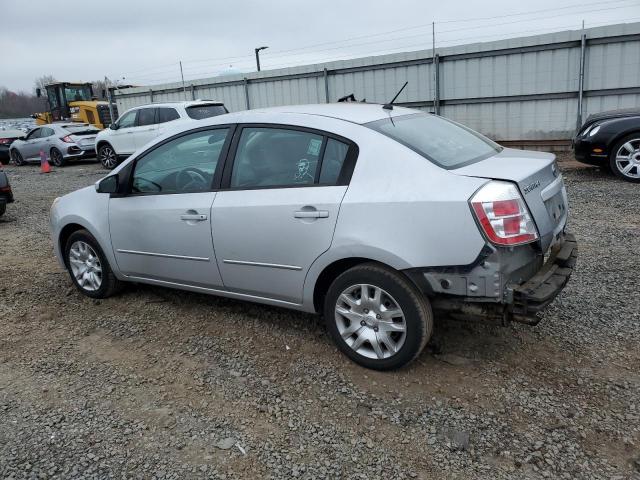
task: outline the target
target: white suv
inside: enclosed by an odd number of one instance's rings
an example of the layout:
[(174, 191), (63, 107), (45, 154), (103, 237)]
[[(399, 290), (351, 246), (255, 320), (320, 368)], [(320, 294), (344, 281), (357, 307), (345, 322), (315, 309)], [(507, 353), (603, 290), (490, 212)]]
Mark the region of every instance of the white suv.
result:
[(135, 107), (127, 111), (122, 115), (109, 128), (102, 131), (97, 135), (95, 145), (98, 159), (106, 169), (114, 169), (122, 159), (126, 158), (155, 138), (161, 135), (174, 126), (179, 122), (199, 120), (227, 113), (228, 111), (222, 102), (196, 100), (184, 102), (157, 103)]

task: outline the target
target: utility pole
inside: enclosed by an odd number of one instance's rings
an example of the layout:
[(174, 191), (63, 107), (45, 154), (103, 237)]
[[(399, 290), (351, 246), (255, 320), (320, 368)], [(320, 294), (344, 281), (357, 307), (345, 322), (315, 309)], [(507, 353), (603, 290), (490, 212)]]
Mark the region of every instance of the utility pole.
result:
[(256, 64), (258, 73), (261, 70), (260, 65), (259, 52), (268, 48), (270, 48), (267, 46), (263, 46), (254, 49), (256, 58)]
[(181, 60), (180, 62), (179, 60), (180, 70), (181, 75), (183, 90), (185, 102), (187, 99), (186, 88), (184, 80), (183, 69)]
[(577, 115), (576, 122), (576, 131), (578, 131), (582, 125), (583, 109), (584, 81), (585, 62), (586, 44), (586, 35), (584, 32), (584, 20), (582, 21), (581, 44), (581, 48), (579, 68), (578, 95)]
[(432, 22), (432, 58), (433, 80), (433, 107), (434, 113), (438, 114), (437, 107), (437, 73), (435, 53), (435, 22)]

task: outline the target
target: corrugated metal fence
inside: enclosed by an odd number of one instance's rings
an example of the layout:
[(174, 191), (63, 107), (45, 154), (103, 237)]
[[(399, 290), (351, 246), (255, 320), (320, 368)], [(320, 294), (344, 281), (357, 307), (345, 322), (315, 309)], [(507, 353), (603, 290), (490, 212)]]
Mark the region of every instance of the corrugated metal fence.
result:
[(498, 141), (526, 141), (550, 144), (571, 138), (579, 121), (591, 113), (617, 108), (640, 107), (640, 23), (632, 23), (465, 45), (437, 49), (434, 58), (428, 50), (379, 56), (190, 81), (184, 91), (181, 83), (123, 89), (114, 93), (120, 112), (140, 104), (201, 98), (222, 100), (230, 111), (293, 104), (332, 102), (352, 92), (359, 99), (382, 103), (390, 100), (406, 80), (409, 84), (398, 99), (398, 104), (434, 111), (467, 125)]

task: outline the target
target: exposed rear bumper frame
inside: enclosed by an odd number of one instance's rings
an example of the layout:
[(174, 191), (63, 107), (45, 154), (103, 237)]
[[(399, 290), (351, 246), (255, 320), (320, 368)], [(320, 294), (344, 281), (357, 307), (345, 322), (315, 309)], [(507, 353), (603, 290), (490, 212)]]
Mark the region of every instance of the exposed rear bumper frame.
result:
[(548, 259), (540, 270), (531, 278), (523, 284), (513, 288), (513, 302), (507, 306), (508, 320), (534, 325), (540, 322), (540, 317), (536, 314), (549, 305), (562, 290), (568, 282), (576, 263), (578, 252), (577, 242), (573, 234), (564, 234), (564, 241), (554, 246)]

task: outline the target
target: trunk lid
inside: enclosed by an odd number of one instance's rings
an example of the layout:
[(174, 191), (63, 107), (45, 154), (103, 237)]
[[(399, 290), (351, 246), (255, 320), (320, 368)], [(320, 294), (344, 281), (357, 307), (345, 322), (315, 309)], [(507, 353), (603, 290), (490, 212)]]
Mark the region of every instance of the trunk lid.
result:
[(85, 149), (89, 149), (94, 148), (95, 144), (95, 140), (98, 132), (92, 131), (87, 131), (85, 132), (77, 132), (70, 135), (71, 139), (80, 147), (84, 150)]
[(555, 155), (548, 153), (505, 148), (496, 155), (475, 163), (450, 171), (455, 174), (473, 177), (510, 181), (516, 183), (523, 198), (536, 224), (540, 238), (541, 246), (544, 252), (557, 240), (564, 229), (567, 218), (567, 197), (563, 179), (555, 163)]

